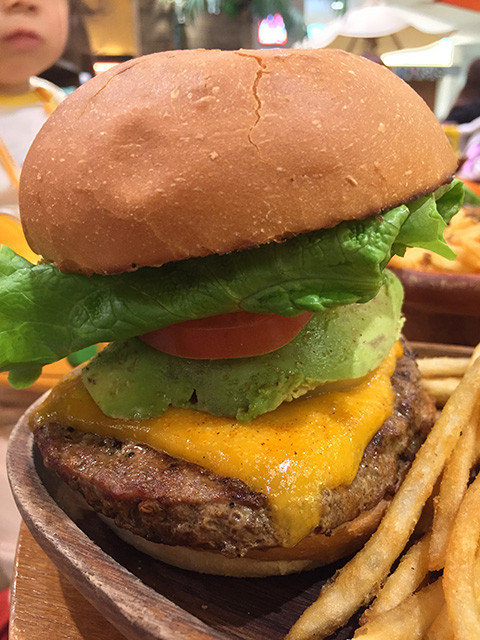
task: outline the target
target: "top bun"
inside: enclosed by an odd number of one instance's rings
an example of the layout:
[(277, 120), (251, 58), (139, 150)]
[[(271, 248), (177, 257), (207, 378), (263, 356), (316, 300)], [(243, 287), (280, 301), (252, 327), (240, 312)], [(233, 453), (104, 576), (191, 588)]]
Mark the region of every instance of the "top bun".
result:
[(365, 218), (422, 195), (451, 180), (458, 162), (438, 121), (420, 97), (386, 67), (338, 50), (284, 50), (248, 51), (188, 50), (158, 53), (128, 61), (87, 82), (58, 107), (37, 136), (25, 161), (20, 184), (20, 210), (26, 236), (33, 250), (65, 271), (109, 274), (212, 253), (223, 253), (282, 239), (301, 232), (330, 227), (343, 220)]

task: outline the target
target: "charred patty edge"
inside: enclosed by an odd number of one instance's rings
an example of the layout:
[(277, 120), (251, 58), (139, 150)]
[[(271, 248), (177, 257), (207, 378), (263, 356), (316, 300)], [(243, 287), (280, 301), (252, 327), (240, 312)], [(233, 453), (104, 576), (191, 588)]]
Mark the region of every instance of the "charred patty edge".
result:
[[(265, 549), (281, 545), (272, 520), (267, 497), (263, 494), (252, 490), (239, 479), (219, 476), (198, 465), (180, 460), (141, 444), (78, 431), (67, 425), (48, 422), (35, 430), (34, 439), (46, 465), (72, 488), (80, 493), (94, 510), (114, 520), (115, 524), (152, 542), (218, 551), (229, 557), (243, 556), (253, 549)], [(321, 518), (315, 532), (328, 535), (336, 527), (355, 518), (362, 512), (373, 508), (383, 499), (394, 495), (435, 419), (435, 407), (430, 397), (421, 387), (420, 375), (411, 350), (405, 345), (404, 355), (398, 360), (392, 379), (395, 396), (394, 410), (367, 446), (355, 479), (350, 485), (322, 490), (321, 495)]]

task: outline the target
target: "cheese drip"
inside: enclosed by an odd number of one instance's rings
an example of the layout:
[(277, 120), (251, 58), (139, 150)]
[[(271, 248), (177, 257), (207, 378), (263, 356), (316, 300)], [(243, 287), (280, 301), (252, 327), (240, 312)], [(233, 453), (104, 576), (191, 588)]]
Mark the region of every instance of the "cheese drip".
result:
[(300, 398), (246, 423), (193, 410), (170, 408), (159, 417), (141, 421), (112, 419), (105, 416), (90, 397), (77, 373), (69, 375), (55, 387), (45, 401), (31, 416), (31, 428), (55, 421), (69, 425), (79, 430), (147, 444), (172, 456), (200, 465), (219, 475), (239, 478), (252, 489), (268, 496), (273, 518), (283, 546), (293, 546), (316, 527), (320, 514), (320, 496), (322, 489), (350, 484), (354, 479), (367, 444), (393, 411), (394, 393), (390, 380), (403, 347), (397, 342), (381, 365), (348, 391), (335, 391), (308, 398)]

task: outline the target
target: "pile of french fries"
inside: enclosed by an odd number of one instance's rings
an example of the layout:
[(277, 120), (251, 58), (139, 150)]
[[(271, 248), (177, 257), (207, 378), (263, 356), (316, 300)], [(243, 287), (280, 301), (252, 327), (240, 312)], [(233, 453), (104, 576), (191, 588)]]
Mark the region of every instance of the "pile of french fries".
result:
[[(287, 640), (321, 640), (344, 626), (355, 613), (366, 607), (353, 637), (368, 640), (480, 640), (480, 473), (473, 480), (480, 457), (480, 343), (470, 359), (428, 359), (419, 363), (426, 377), (456, 378), (455, 385), (451, 384), (451, 394), (443, 393), (440, 403), (444, 406), (436, 422), (389, 507), (377, 530), (366, 544), (322, 589), (318, 599), (306, 610), (287, 635)], [(422, 516), (428, 520), (428, 526), (419, 535), (417, 524)], [(433, 509), (428, 516), (427, 504), (433, 497)]]
[(431, 357), (429, 358), (421, 358), (417, 360), (422, 377), (422, 383), (425, 388), (435, 399), (437, 406), (443, 407), (458, 385), (463, 377), (471, 360), (466, 357)]

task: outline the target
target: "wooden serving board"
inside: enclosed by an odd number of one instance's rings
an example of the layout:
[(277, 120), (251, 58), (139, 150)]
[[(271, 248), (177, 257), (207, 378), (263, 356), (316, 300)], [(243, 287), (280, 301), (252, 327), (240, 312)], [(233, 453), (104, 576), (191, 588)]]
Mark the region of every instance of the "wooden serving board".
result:
[[(57, 638), (92, 640), (118, 640), (123, 636), (130, 640), (281, 640), (305, 609), (315, 600), (322, 585), (333, 573), (336, 566), (301, 574), (274, 578), (240, 579), (201, 575), (169, 566), (143, 555), (119, 540), (101, 520), (64, 485), (45, 469), (35, 448), (24, 417), (15, 426), (9, 450), (9, 473), (13, 491), (24, 520), (36, 542), (25, 529), (21, 530), (12, 596), (11, 640), (39, 640)], [(471, 354), (470, 348), (435, 345), (412, 345), (421, 356), (445, 355), (464, 356)], [(335, 640), (345, 640), (354, 634), (350, 625), (335, 636)]]
[(8, 640), (126, 640), (123, 636), (77, 591), (69, 581), (55, 566), (31, 535), (26, 526), (22, 523), (19, 536), (11, 600), (12, 604), (11, 608)]

